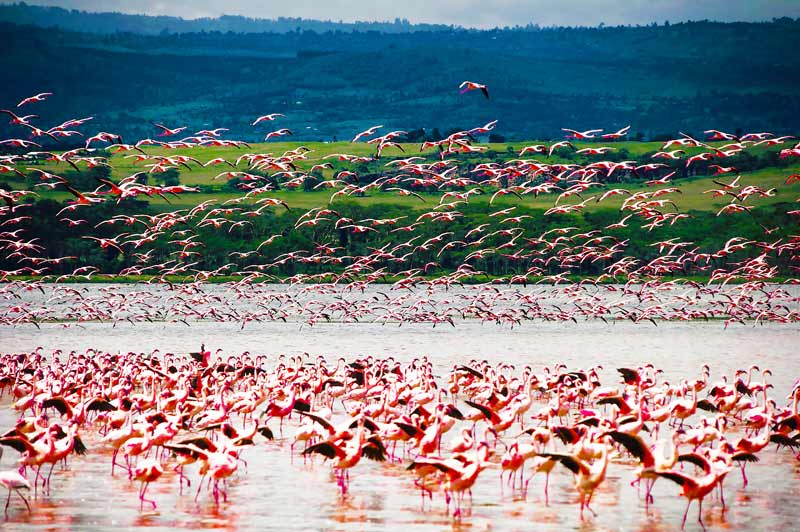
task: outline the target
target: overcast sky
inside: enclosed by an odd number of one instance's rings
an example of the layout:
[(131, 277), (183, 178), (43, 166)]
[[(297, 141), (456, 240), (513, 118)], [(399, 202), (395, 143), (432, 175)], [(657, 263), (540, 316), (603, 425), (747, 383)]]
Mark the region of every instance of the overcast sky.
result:
[(522, 25), (533, 23), (545, 26), (550, 25), (646, 24), (651, 22), (676, 21), (707, 19), (723, 21), (759, 21), (783, 16), (800, 17), (800, 0), (279, 0), (43, 0), (28, 0), (28, 4), (57, 5), (61, 7), (103, 12), (111, 11), (179, 16), (185, 18), (214, 17), (225, 14), (236, 14), (258, 18), (295, 17), (349, 21), (360, 20), (392, 20), (397, 17), (416, 22), (452, 24), (470, 27), (486, 27)]

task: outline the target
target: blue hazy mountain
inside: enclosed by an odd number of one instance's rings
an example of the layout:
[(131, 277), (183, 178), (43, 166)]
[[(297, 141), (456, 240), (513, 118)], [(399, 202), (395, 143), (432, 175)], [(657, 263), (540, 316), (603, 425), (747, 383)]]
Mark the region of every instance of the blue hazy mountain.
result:
[[(35, 110), (54, 122), (78, 116), (96, 116), (90, 127), (134, 138), (154, 134), (151, 120), (192, 127), (229, 127), (233, 136), (253, 140), (261, 137), (248, 125), (256, 115), (280, 111), (288, 116), (281, 126), (293, 129), (296, 139), (325, 140), (345, 137), (365, 126), (382, 123), (394, 129), (434, 131), (475, 126), (498, 119), (497, 133), (511, 139), (562, 136), (561, 127), (610, 129), (633, 124), (632, 134), (651, 138), (681, 130), (695, 132), (707, 128), (795, 132), (800, 114), (800, 61), (795, 48), (800, 39), (800, 21), (784, 18), (762, 23), (720, 23), (701, 21), (664, 25), (588, 28), (521, 28), (481, 30), (393, 23), (341, 23), (285, 19), (271, 21), (231, 17), (195, 20), (115, 14), (97, 14), (16, 4), (0, 6), (0, 29), (4, 42), (0, 65), (8, 81), (0, 85), (0, 107), (9, 107), (30, 94), (47, 91), (56, 95)], [(457, 86), (466, 79), (489, 85), (489, 101), (478, 92), (460, 95)], [(2, 121), (0, 135), (9, 127)]]

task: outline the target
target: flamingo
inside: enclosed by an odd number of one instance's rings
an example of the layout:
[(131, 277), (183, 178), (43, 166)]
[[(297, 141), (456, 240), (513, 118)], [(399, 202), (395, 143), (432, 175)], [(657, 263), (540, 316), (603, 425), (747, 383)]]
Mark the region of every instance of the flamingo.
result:
[(30, 97), (25, 98), (17, 104), (17, 108), (30, 103), (39, 102), (45, 101), (48, 97), (53, 95), (53, 93), (47, 92), (43, 92)]
[(383, 127), (383, 125), (377, 125), (369, 128), (357, 134), (351, 141), (351, 143), (354, 143), (360, 139), (366, 137), (374, 135), (377, 130)]
[(8, 516), (8, 512), (12, 491), (16, 493), (22, 499), (26, 506), (29, 513), (32, 513), (30, 505), (28, 501), (20, 491), (22, 489), (31, 490), (30, 482), (17, 471), (12, 470), (10, 471), (4, 471), (0, 472), (0, 484), (8, 490), (8, 494), (7, 501), (5, 505), (5, 515)]
[(738, 137), (732, 134), (723, 132), (718, 130), (711, 129), (703, 132), (708, 135), (709, 135), (708, 140), (739, 140)]
[(168, 128), (162, 124), (158, 123), (152, 123), (155, 127), (160, 129), (163, 131), (158, 135), (164, 137), (169, 136), (173, 136), (187, 129), (187, 127)]
[(600, 133), (604, 130), (600, 129), (594, 129), (583, 131), (579, 131), (572, 129), (566, 128), (562, 128), (562, 131), (566, 132), (569, 134), (565, 137), (569, 139), (580, 140), (588, 140), (594, 138), (597, 133)]
[(29, 121), (35, 118), (39, 118), (39, 115), (31, 115), (19, 116), (11, 110), (4, 109), (0, 109), (0, 113), (7, 114), (11, 119), (10, 123), (20, 125), (29, 123)]
[(289, 129), (287, 128), (283, 128), (278, 130), (268, 133), (264, 139), (265, 141), (271, 139), (269, 138), (291, 135), (294, 133)]
[(487, 100), (490, 98), (488, 89), (486, 85), (474, 82), (468, 81), (464, 81), (459, 85), (460, 93), (461, 95), (469, 91), (476, 90), (480, 90), (486, 98)]
[(131, 479), (136, 480), (141, 482), (139, 493), (140, 506), (140, 510), (142, 509), (144, 502), (150, 502), (154, 511), (157, 507), (156, 502), (145, 498), (145, 493), (147, 488), (150, 483), (156, 481), (163, 473), (163, 468), (157, 460), (153, 459), (144, 459), (137, 464), (131, 471)]
[(605, 434), (626, 448), (625, 449), (640, 461), (635, 474), (637, 478), (636, 483), (644, 477), (648, 482), (645, 497), (645, 503), (653, 502), (651, 492), (659, 471), (669, 471), (677, 462), (679, 457), (678, 450), (678, 438), (685, 433), (681, 430), (676, 430), (671, 436), (671, 451), (668, 457), (664, 458), (663, 455), (654, 455), (649, 448), (639, 436), (621, 431), (611, 431)]
[(448, 512), (451, 499), (455, 499), (455, 508), (453, 514), (454, 519), (461, 516), (461, 502), (465, 492), (470, 492), (480, 474), (489, 464), (488, 460), (491, 454), (489, 446), (486, 442), (480, 442), (474, 456), (462, 456), (463, 461), (455, 459), (443, 460), (432, 460), (431, 465), (445, 474), (446, 478), (443, 488), (447, 496)]
[(262, 122), (269, 121), (273, 121), (280, 117), (286, 118), (284, 114), (278, 113), (273, 113), (271, 114), (263, 115), (256, 118), (254, 122), (250, 125), (254, 126)]
[(704, 499), (713, 489), (730, 469), (729, 467), (721, 466), (699, 477), (690, 476), (678, 471), (656, 471), (655, 474), (661, 477), (667, 478), (678, 484), (682, 487), (681, 495), (687, 498), (687, 505), (682, 520), (681, 529), (684, 529), (690, 505), (693, 500), (698, 500), (698, 522), (705, 531), (705, 526), (702, 520), (702, 504)]
[(625, 137), (628, 133), (631, 127), (632, 126), (628, 125), (617, 131), (612, 133), (607, 133), (600, 136), (604, 139), (616, 140)]
[(580, 517), (582, 521), (584, 517), (584, 508), (588, 509), (594, 515), (596, 515), (590, 506), (592, 496), (599, 485), (605, 480), (608, 463), (608, 453), (606, 445), (602, 443), (602, 448), (599, 459), (591, 463), (581, 460), (578, 456), (567, 453), (540, 453), (539, 456), (552, 459), (559, 462), (572, 472), (575, 476), (575, 485), (580, 494)]
[(330, 441), (321, 442), (310, 446), (303, 451), (303, 456), (315, 453), (321, 454), (327, 458), (334, 460), (334, 467), (337, 471), (337, 481), (344, 495), (347, 491), (349, 476), (349, 469), (357, 465), (363, 455), (372, 460), (379, 461), (384, 461), (386, 456), (386, 450), (381, 441), (375, 435), (367, 439), (364, 434), (364, 421), (362, 417), (358, 424), (358, 431), (355, 437), (343, 445)]

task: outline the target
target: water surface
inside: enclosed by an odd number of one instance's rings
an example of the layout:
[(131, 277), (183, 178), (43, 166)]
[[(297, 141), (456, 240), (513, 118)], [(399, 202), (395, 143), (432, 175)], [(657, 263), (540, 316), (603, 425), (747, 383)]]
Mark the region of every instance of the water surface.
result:
[[(110, 477), (110, 453), (90, 434), (84, 438), (90, 453), (70, 460), (70, 470), (55, 473), (50, 496), (37, 498), (30, 517), (18, 501), (12, 501), (9, 520), (0, 526), (12, 530), (122, 530), (144, 527), (156, 530), (220, 528), (234, 530), (532, 530), (677, 530), (686, 503), (675, 484), (661, 479), (654, 489), (655, 503), (648, 512), (632, 487), (633, 467), (611, 463), (607, 480), (594, 497), (597, 516), (580, 523), (571, 474), (562, 469), (551, 478), (550, 505), (544, 505), (543, 477), (533, 477), (526, 495), (501, 487), (498, 469), (484, 470), (474, 489), (472, 506), (465, 502), (465, 516), (458, 522), (447, 516), (441, 493), (423, 507), (419, 493), (403, 465), (361, 462), (351, 473), (350, 493), (341, 496), (329, 466), (319, 459), (305, 462), (298, 455), (291, 459), (289, 447), (295, 420), (284, 427), (285, 440), (269, 443), (259, 438), (257, 446), (243, 453), (247, 463), (230, 484), (228, 502), (216, 507), (209, 493), (203, 492), (195, 504), (193, 488), (179, 496), (177, 476), (167, 472), (147, 493), (158, 502), (157, 512), (139, 512), (136, 484), (130, 484), (123, 473)], [(319, 323), (312, 327), (300, 323), (249, 323), (243, 330), (240, 323), (203, 321), (190, 323), (125, 323), (41, 324), (40, 330), (29, 325), (0, 327), (3, 352), (19, 352), (42, 346), (45, 351), (99, 349), (115, 352), (185, 352), (196, 349), (203, 341), (210, 350), (223, 349), (222, 356), (241, 353), (268, 354), (271, 364), (281, 355), (324, 355), (332, 365), (338, 357), (393, 356), (402, 362), (426, 355), (434, 364), (440, 378), (455, 364), (474, 358), (532, 366), (536, 370), (559, 361), (574, 369), (602, 365), (603, 384), (617, 383), (615, 367), (651, 364), (664, 369), (668, 381), (697, 378), (703, 362), (712, 366), (712, 380), (754, 363), (773, 370), (774, 395), (781, 405), (799, 374), (797, 359), (800, 324), (734, 325), (725, 330), (720, 322), (616, 323), (591, 322), (525, 323), (515, 328), (471, 321), (433, 327), (429, 324)], [(703, 515), (709, 530), (790, 530), (796, 523), (796, 502), (800, 493), (800, 463), (787, 450), (776, 453), (770, 448), (760, 453), (761, 462), (749, 467), (751, 485), (743, 489), (738, 470), (731, 473), (725, 483), (729, 509), (723, 512), (718, 502), (707, 501)], [(0, 410), (0, 427), (10, 427), (16, 419), (6, 397)], [(0, 464), (3, 469), (10, 468), (18, 453), (7, 449)], [(697, 529), (695, 505), (691, 506), (688, 529)]]

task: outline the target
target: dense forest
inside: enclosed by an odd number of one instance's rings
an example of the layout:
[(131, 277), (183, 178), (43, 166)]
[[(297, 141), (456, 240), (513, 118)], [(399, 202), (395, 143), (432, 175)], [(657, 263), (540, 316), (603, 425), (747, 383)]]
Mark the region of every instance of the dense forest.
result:
[[(632, 124), (631, 137), (649, 139), (678, 130), (697, 133), (707, 128), (793, 133), (800, 110), (800, 61), (795, 50), (800, 38), (800, 21), (784, 18), (765, 23), (715, 23), (706, 21), (635, 27), (571, 28), (522, 28), (482, 30), (397, 24), (408, 31), (392, 31), (382, 25), (315, 24), (295, 21), (242, 21), (228, 26), (231, 31), (206, 31), (214, 25), (177, 24), (182, 19), (59, 11), (17, 4), (0, 8), (0, 29), (5, 41), (0, 67), (11, 82), (0, 84), (0, 107), (12, 107), (22, 98), (45, 90), (56, 94), (37, 110), (54, 121), (93, 115), (92, 129), (119, 133), (129, 140), (155, 135), (151, 120), (195, 130), (210, 127), (228, 127), (230, 139), (261, 140), (267, 131), (249, 126), (255, 116), (275, 112), (286, 114), (279, 127), (290, 127), (296, 140), (344, 140), (363, 128), (380, 122), (393, 129), (443, 131), (499, 120), (495, 133), (509, 140), (561, 137), (561, 127), (613, 129)], [(490, 100), (477, 93), (459, 94), (458, 84), (466, 79), (488, 84)], [(11, 134), (3, 120), (0, 136)]]

